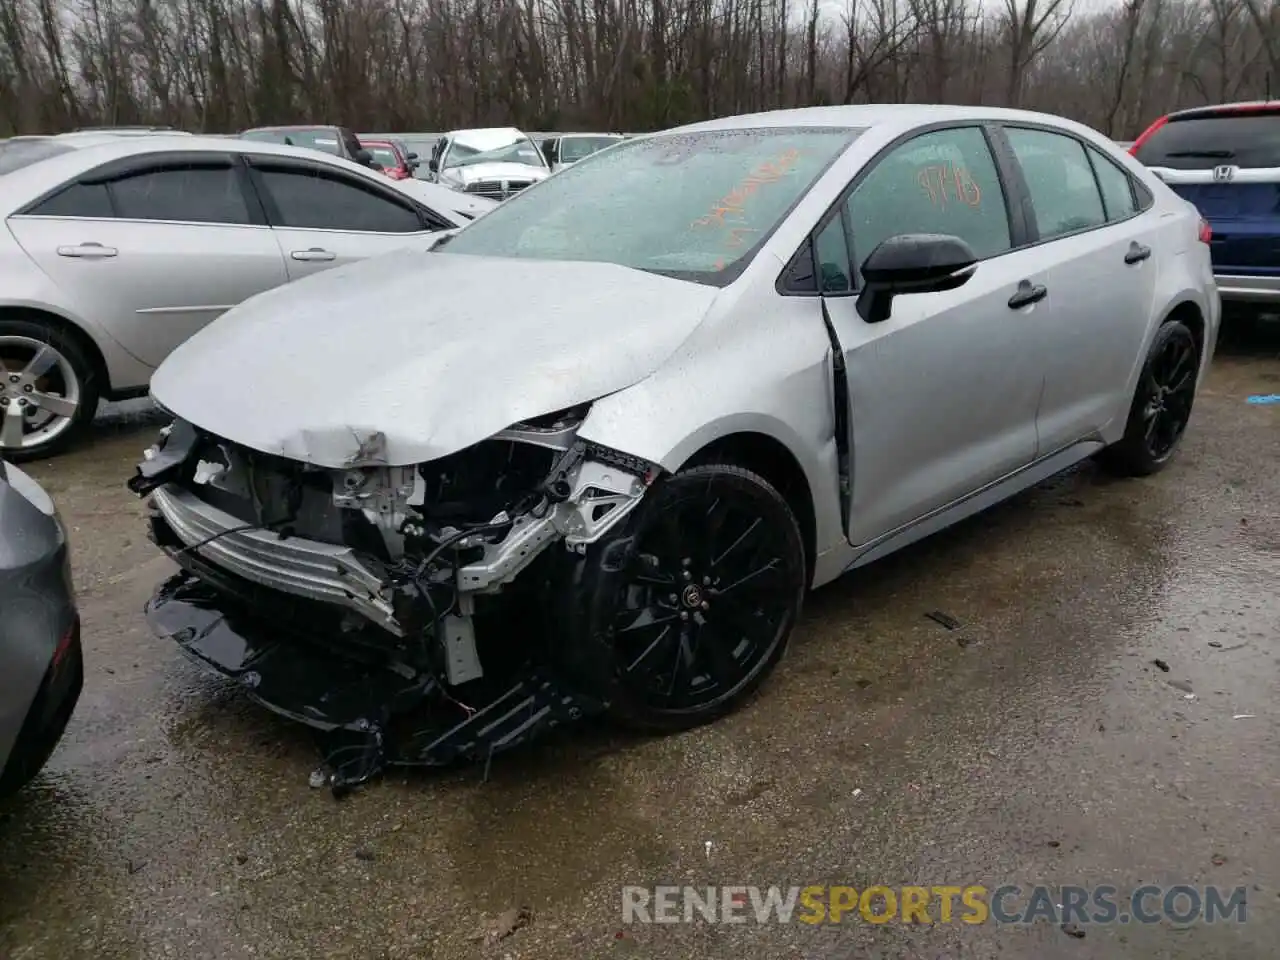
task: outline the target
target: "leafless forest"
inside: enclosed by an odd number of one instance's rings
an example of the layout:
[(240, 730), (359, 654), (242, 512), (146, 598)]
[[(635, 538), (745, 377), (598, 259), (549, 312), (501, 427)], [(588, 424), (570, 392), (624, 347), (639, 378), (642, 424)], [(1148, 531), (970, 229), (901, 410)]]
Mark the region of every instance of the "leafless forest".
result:
[(511, 123), (533, 129), (655, 129), (699, 118), (794, 105), (879, 101), (988, 103), (1033, 107), (1076, 117), (1119, 139), (1133, 137), (1153, 116), (1178, 106), (1268, 96), (1280, 75), (1280, 0), (1092, 0), (988, 0), (641, 0), (0, 0), (0, 133), (53, 131), (94, 124), (166, 123), (194, 130), (225, 132), (263, 123), (334, 122), (360, 129), (437, 130), (460, 126)]

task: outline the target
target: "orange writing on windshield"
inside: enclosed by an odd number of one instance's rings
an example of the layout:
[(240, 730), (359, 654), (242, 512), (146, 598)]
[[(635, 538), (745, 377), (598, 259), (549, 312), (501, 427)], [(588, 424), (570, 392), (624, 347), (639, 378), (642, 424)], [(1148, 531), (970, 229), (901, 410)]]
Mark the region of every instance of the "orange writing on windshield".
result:
[(944, 207), (953, 202), (963, 203), (972, 207), (980, 206), (982, 199), (981, 190), (966, 167), (951, 162), (923, 168), (917, 176), (917, 181), (923, 190), (928, 193), (933, 204)]
[(748, 201), (763, 185), (778, 181), (793, 168), (801, 155), (799, 149), (791, 148), (772, 160), (761, 164), (755, 168), (727, 194), (718, 200), (708, 214), (692, 222), (691, 226), (702, 227), (717, 225), (726, 225), (726, 217), (742, 214)]

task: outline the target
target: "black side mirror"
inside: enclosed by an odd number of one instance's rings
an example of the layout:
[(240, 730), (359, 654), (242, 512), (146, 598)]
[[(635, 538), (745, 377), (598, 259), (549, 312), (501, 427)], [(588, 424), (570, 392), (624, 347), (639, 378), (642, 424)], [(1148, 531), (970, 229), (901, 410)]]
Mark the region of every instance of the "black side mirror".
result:
[(406, 156), (406, 160), (410, 162), (416, 161), (419, 157), (418, 153), (414, 152), (409, 152)]
[(857, 300), (857, 312), (867, 323), (877, 323), (889, 319), (893, 297), (904, 294), (938, 292), (955, 289), (967, 282), (976, 270), (978, 258), (970, 246), (959, 237), (939, 234), (904, 234), (888, 238), (873, 250), (862, 265), (863, 288)]
[(368, 166), (372, 166), (373, 156), (367, 149), (361, 149), (356, 152), (354, 157), (355, 161), (363, 165)]
[(428, 162), (428, 168), (431, 173), (439, 173), (439, 160), (435, 157), (431, 157)]

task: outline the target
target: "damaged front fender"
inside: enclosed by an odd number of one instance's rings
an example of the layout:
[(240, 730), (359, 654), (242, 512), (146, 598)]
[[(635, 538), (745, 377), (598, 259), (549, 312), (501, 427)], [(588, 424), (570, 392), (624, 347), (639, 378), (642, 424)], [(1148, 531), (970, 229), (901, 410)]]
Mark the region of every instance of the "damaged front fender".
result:
[[(152, 537), (184, 570), (159, 589), (145, 612), (155, 633), (172, 639), (193, 659), (236, 682), (261, 703), (324, 734), (322, 746), (335, 787), (365, 781), (389, 764), (437, 764), (492, 755), (554, 724), (608, 708), (607, 700), (590, 686), (565, 680), (580, 649), (572, 643), (520, 640), (530, 618), (517, 612), (496, 628), (486, 619), (485, 603), (535, 604), (529, 613), (544, 614), (565, 599), (544, 592), (572, 590), (572, 569), (587, 562), (591, 546), (607, 541), (641, 503), (660, 473), (658, 465), (576, 437), (577, 420), (559, 417), (542, 424), (518, 424), (494, 438), (498, 443), (541, 447), (551, 466), (535, 485), (497, 514), (457, 521), (458, 501), (440, 499), (440, 478), (466, 475), (466, 464), (331, 470), (306, 466), (290, 480), (271, 477), (274, 462), (208, 435), (178, 419), (145, 456), (129, 487), (152, 502)], [(340, 517), (319, 526), (342, 533), (343, 543), (318, 538), (317, 514)], [(264, 503), (264, 490), (293, 501), (292, 512), (282, 516), (279, 503)], [(367, 530), (362, 539), (349, 533), (356, 520)], [(293, 482), (307, 489), (285, 496)], [(524, 575), (537, 562), (541, 574)], [(559, 569), (555, 586), (546, 576)]]

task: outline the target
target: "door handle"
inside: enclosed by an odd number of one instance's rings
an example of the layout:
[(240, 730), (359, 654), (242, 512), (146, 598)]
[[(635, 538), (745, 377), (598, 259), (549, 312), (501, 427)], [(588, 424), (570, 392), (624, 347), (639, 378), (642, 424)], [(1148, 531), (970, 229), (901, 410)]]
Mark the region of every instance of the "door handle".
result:
[(1136, 264), (1145, 260), (1151, 256), (1151, 248), (1133, 241), (1130, 246), (1124, 257), (1125, 264), (1130, 265)]
[(1018, 288), (1008, 301), (1008, 306), (1012, 309), (1017, 309), (1034, 304), (1044, 299), (1047, 295), (1047, 289), (1044, 285), (1033, 284), (1027, 280), (1023, 280), (1018, 283)]
[(86, 242), (76, 245), (57, 246), (56, 252), (60, 257), (91, 259), (109, 258), (117, 256), (118, 252), (115, 247), (108, 247), (96, 242)]
[(291, 255), (292, 259), (299, 261), (331, 261), (336, 259), (336, 253), (318, 247), (315, 247), (304, 250), (298, 250), (292, 251)]

